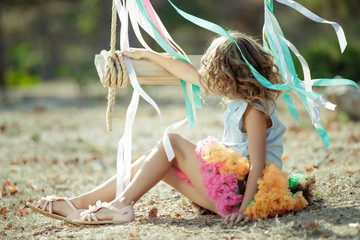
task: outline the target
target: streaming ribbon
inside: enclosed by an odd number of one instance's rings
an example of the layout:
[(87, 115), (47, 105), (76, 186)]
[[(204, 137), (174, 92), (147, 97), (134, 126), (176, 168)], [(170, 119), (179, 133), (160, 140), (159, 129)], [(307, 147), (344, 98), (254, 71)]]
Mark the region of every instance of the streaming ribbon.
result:
[[(285, 82), (284, 84), (272, 84), (255, 69), (245, 58), (242, 53), (240, 48), (228, 32), (221, 27), (213, 23), (187, 13), (178, 8), (169, 0), (168, 0), (177, 12), (186, 19), (191, 22), (210, 31), (228, 38), (235, 43), (245, 62), (252, 72), (255, 78), (265, 87), (272, 89), (285, 91), (284, 98), (291, 114), (295, 119), (299, 120), (297, 114), (296, 110), (291, 101), (288, 91), (292, 91), (300, 97), (312, 120), (313, 124), (327, 148), (330, 143), (328, 136), (320, 121), (319, 113), (320, 109), (318, 103), (331, 110), (334, 110), (335, 106), (327, 101), (319, 94), (312, 91), (312, 87), (315, 82), (311, 80), (310, 70), (304, 58), (300, 55), (296, 49), (289, 41), (284, 38), (279, 25), (273, 13), (273, 0), (265, 0), (265, 24), (264, 28), (266, 35), (266, 39), (269, 43), (270, 47), (266, 45), (266, 41), (264, 41), (266, 47), (271, 51), (283, 77)], [(342, 52), (346, 46), (346, 41), (344, 33), (340, 25), (336, 23), (325, 20), (312, 13), (301, 5), (291, 0), (279, 0), (278, 2), (285, 4), (300, 12), (307, 17), (315, 21), (330, 24), (333, 26), (337, 33)], [(297, 76), (289, 49), (290, 48), (300, 60), (304, 71), (305, 81), (300, 81)], [(330, 81), (326, 84), (326, 79), (321, 79), (321, 86), (352, 85), (358, 87), (356, 83), (350, 80), (344, 79), (337, 79), (337, 81)]]
[[(116, 7), (121, 24), (120, 43), (121, 51), (129, 50), (128, 21), (129, 16), (135, 33), (142, 45), (146, 48), (151, 50), (142, 37), (140, 32), (139, 25), (151, 36), (157, 41), (162, 48), (176, 58), (186, 62), (190, 62), (188, 58), (178, 45), (172, 39), (161, 22), (148, 0), (134, 2), (133, 0), (125, 1), (115, 0)], [(138, 83), (135, 71), (129, 58), (125, 56), (124, 59), (126, 67), (128, 71), (130, 82), (134, 90), (132, 99), (127, 110), (125, 128), (124, 133), (119, 142), (117, 156), (117, 181), (116, 196), (120, 195), (129, 183), (130, 179), (131, 169), (132, 129), (133, 124), (137, 110), (139, 101), (139, 96), (141, 96), (155, 108), (161, 118), (160, 110), (156, 104), (143, 90)], [(196, 115), (195, 108), (201, 108), (200, 91), (199, 87), (194, 85), (188, 84), (181, 80), (181, 84), (185, 97), (187, 116), (184, 120), (178, 122), (168, 127), (163, 136), (163, 141), (164, 147), (168, 160), (171, 161), (175, 156), (168, 137), (168, 133), (178, 128), (186, 122), (194, 128)]]
[[(321, 137), (326, 147), (330, 144), (326, 131), (321, 124), (319, 114), (320, 110), (319, 104), (330, 110), (334, 110), (335, 105), (327, 101), (319, 94), (312, 91), (312, 86), (327, 86), (350, 85), (358, 87), (353, 81), (345, 79), (320, 79), (312, 80), (308, 64), (292, 43), (285, 38), (278, 22), (273, 12), (273, 0), (265, 0), (264, 47), (272, 53), (282, 76), (284, 80), (284, 84), (272, 84), (253, 67), (246, 59), (242, 53), (240, 48), (227, 31), (218, 25), (187, 13), (181, 10), (168, 0), (171, 6), (183, 17), (194, 24), (227, 38), (235, 43), (245, 62), (252, 72), (255, 78), (264, 86), (271, 89), (284, 91), (284, 99), (292, 116), (299, 122), (297, 112), (291, 101), (289, 91), (294, 92), (301, 100), (312, 120), (313, 125)], [(174, 58), (191, 63), (185, 53), (172, 39), (153, 8), (149, 0), (122, 0), (123, 4), (119, 0), (115, 0), (116, 5), (121, 24), (121, 50), (129, 50), (128, 27), (128, 19), (129, 17), (134, 31), (140, 43), (147, 49), (151, 49), (146, 43), (141, 34), (139, 26), (151, 36), (160, 46), (164, 50)], [(161, 118), (160, 111), (154, 101), (142, 90), (137, 81), (135, 72), (130, 60), (125, 56), (125, 62), (134, 91), (132, 99), (127, 112), (124, 136), (120, 139), (117, 158), (118, 173), (117, 178), (117, 197), (129, 183), (130, 176), (132, 126), (136, 113), (140, 95), (154, 107)], [(195, 108), (201, 108), (201, 104), (199, 87), (185, 82), (181, 79), (181, 84), (185, 98), (187, 118), (168, 127), (163, 136), (163, 143), (169, 161), (173, 160), (174, 154), (168, 136), (168, 132), (172, 131), (187, 122), (190, 126), (194, 127), (196, 118)], [(321, 23), (331, 24), (337, 33), (342, 53), (347, 45), (343, 29), (339, 24), (322, 19), (301, 5), (291, 0), (275, 0), (294, 9), (314, 21)], [(300, 61), (304, 74), (304, 82), (298, 78), (291, 55), (290, 49)]]

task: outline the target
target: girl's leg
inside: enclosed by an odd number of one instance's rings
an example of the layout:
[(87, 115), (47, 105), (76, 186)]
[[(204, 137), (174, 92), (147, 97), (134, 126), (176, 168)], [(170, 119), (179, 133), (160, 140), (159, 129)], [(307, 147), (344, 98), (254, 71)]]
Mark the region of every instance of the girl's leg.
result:
[[(102, 184), (94, 189), (86, 193), (70, 198), (71, 201), (77, 209), (88, 209), (89, 205), (93, 205), (99, 200), (103, 202), (110, 202), (115, 199), (116, 189), (116, 175), (115, 175)], [(57, 201), (53, 203), (53, 207), (52, 212), (62, 216), (66, 216), (70, 214), (73, 210), (65, 201)], [(150, 152), (149, 151), (131, 164), (131, 179), (133, 178), (140, 167), (143, 163), (146, 157)], [(48, 211), (49, 206), (47, 206), (45, 211)], [(42, 205), (38, 206), (41, 208)]]
[[(116, 175), (114, 175), (114, 176), (107, 180), (106, 182), (92, 190), (86, 193), (80, 195), (70, 199), (72, 200), (70, 201), (77, 203), (82, 206), (84, 206), (87, 208), (89, 204), (93, 205), (99, 200), (103, 202), (110, 202), (114, 200), (115, 199), (116, 191)], [(131, 165), (131, 173), (130, 182), (143, 163), (150, 151), (149, 151), (142, 156), (134, 162)]]
[(175, 172), (175, 168), (172, 167), (164, 178), (163, 181), (167, 183), (193, 202), (198, 204), (199, 205), (216, 213), (217, 213), (217, 211), (215, 207), (215, 201), (211, 201), (211, 200), (207, 198), (194, 187), (191, 186), (179, 178)]
[[(146, 158), (144, 163), (138, 171), (129, 185), (120, 196), (110, 204), (118, 209), (129, 205), (133, 202), (135, 202), (162, 179), (171, 185), (197, 204), (212, 211), (217, 212), (215, 206), (215, 201), (209, 199), (205, 196), (206, 190), (203, 186), (203, 182), (202, 175), (199, 170), (200, 165), (195, 152), (195, 145), (187, 140), (176, 134), (169, 135), (171, 143), (175, 153), (175, 158), (170, 162), (168, 161), (161, 141), (151, 152)], [(99, 220), (108, 220), (112, 219), (115, 213), (108, 209), (104, 208), (95, 213)], [(172, 165), (174, 165), (184, 172), (192, 183), (193, 187), (189, 186), (185, 182), (178, 180)]]

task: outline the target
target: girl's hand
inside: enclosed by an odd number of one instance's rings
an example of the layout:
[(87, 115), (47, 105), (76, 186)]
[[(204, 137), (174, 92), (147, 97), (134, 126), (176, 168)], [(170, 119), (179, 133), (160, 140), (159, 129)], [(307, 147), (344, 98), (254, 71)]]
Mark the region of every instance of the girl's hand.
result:
[(123, 51), (122, 54), (122, 55), (127, 56), (134, 59), (139, 60), (147, 58), (147, 55), (150, 51), (146, 49), (132, 48), (131, 49), (127, 51)]
[(239, 213), (231, 213), (233, 214), (228, 214), (224, 219), (223, 223), (225, 224), (232, 223), (237, 224), (241, 222), (246, 223), (250, 221), (249, 217), (245, 217), (243, 214)]
[(144, 59), (149, 60), (158, 65), (173, 75), (187, 82), (200, 86), (200, 76), (196, 68), (190, 64), (173, 58), (167, 54), (162, 54), (155, 52), (151, 50), (135, 48), (131, 48), (130, 50), (121, 52), (123, 56), (127, 56), (133, 59), (139, 60)]

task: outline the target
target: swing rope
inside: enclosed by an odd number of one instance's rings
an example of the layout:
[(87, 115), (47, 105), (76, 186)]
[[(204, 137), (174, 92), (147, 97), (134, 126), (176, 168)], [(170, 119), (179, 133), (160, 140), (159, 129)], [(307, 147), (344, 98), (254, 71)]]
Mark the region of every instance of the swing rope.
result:
[(130, 82), (128, 74), (123, 57), (120, 51), (116, 51), (116, 36), (117, 18), (117, 14), (115, 1), (113, 1), (112, 10), (111, 32), (110, 51), (102, 50), (100, 54), (104, 57), (105, 61), (105, 72), (102, 79), (100, 80), (104, 87), (109, 87), (108, 95), (108, 99), (106, 116), (107, 130), (108, 132), (112, 131), (112, 114), (115, 101), (115, 88), (118, 87), (122, 88), (129, 84)]

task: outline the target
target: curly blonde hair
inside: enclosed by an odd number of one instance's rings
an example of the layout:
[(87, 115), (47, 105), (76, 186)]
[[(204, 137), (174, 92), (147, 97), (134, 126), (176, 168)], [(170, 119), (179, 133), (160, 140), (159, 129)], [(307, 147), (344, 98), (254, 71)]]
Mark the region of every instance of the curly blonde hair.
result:
[[(201, 60), (202, 64), (200, 71), (200, 83), (205, 89), (205, 93), (209, 95), (209, 91), (223, 97), (228, 100), (244, 100), (251, 104), (255, 103), (261, 105), (268, 114), (269, 112), (269, 101), (275, 105), (275, 101), (279, 94), (279, 91), (270, 89), (263, 86), (256, 80), (251, 71), (244, 61), (236, 45), (230, 39), (220, 36), (212, 40)], [(264, 77), (273, 84), (283, 83), (282, 78), (271, 54), (265, 51), (261, 45), (257, 41), (242, 33), (235, 31), (228, 31), (231, 36), (237, 43), (248, 62)]]

